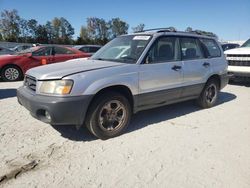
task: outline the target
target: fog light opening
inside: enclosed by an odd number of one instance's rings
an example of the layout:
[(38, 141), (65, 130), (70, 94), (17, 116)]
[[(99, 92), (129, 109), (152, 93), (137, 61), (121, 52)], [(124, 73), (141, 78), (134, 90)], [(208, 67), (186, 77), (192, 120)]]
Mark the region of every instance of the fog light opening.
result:
[(51, 117), (48, 111), (45, 111), (45, 115), (46, 119), (48, 119), (50, 122), (51, 118)]

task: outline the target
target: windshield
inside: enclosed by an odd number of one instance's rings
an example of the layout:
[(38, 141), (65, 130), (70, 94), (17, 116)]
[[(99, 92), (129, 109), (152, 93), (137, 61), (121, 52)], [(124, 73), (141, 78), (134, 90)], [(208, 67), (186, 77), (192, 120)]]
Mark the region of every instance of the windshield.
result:
[(29, 53), (31, 53), (39, 49), (39, 47), (32, 47), (18, 52), (15, 54), (19, 55)]
[(103, 47), (95, 54), (91, 57), (91, 59), (96, 60), (105, 60), (118, 62), (125, 63), (136, 63), (151, 38), (151, 36), (147, 35), (128, 35), (126, 36), (121, 36), (114, 39)]
[(250, 39), (249, 39), (240, 47), (250, 47)]

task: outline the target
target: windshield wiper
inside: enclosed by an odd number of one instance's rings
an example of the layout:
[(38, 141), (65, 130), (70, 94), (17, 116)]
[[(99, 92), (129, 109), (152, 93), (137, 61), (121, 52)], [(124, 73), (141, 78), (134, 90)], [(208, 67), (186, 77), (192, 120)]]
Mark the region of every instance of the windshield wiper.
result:
[(97, 58), (93, 60), (107, 61), (117, 61), (114, 59), (107, 59), (101, 58)]

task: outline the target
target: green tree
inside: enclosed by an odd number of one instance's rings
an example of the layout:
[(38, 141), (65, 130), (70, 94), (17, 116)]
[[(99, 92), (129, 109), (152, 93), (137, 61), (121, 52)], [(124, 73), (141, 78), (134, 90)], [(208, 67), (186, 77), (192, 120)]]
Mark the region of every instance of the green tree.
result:
[(137, 26), (132, 28), (133, 32), (135, 33), (136, 32), (140, 32), (144, 30), (145, 26), (145, 24), (141, 24), (137, 25)]
[(54, 29), (51, 22), (49, 21), (47, 21), (45, 25), (45, 27), (47, 34), (48, 39), (48, 43), (51, 43), (49, 44), (53, 43), (54, 37)]
[(123, 21), (119, 18), (114, 18), (110, 21), (109, 26), (110, 24), (112, 38), (114, 38), (120, 35), (127, 34), (128, 32), (129, 25), (124, 21)]
[(19, 41), (24, 42), (28, 42), (29, 31), (28, 30), (27, 24), (27, 20), (23, 19), (20, 19), (19, 25), (20, 33), (19, 37)]
[(95, 43), (100, 44), (105, 44), (109, 41), (110, 37), (109, 27), (109, 23), (108, 23), (103, 19), (102, 18), (90, 17), (91, 18), (87, 18), (87, 28), (91, 38)]
[(60, 26), (61, 36), (60, 35), (61, 39), (61, 42), (64, 43), (68, 44), (72, 42), (72, 40), (74, 33), (74, 29), (70, 23), (69, 22), (69, 21), (62, 17), (60, 19), (61, 26), (60, 24), (61, 28)]
[(187, 27), (185, 31), (188, 32), (192, 32), (193, 31), (192, 27)]
[(20, 17), (18, 14), (17, 10), (14, 9), (14, 10), (7, 11), (9, 10), (3, 10), (5, 11), (1, 12), (1, 16), (0, 23), (1, 33), (4, 40), (9, 41), (17, 42), (19, 38), (20, 30), (19, 26), (20, 22)]
[(27, 25), (29, 34), (30, 42), (36, 42), (33, 40), (37, 37), (36, 35), (38, 27), (38, 23), (37, 20), (33, 19), (31, 19), (27, 21)]
[(54, 35), (53, 39), (53, 43), (60, 43), (60, 32), (61, 22), (59, 18), (55, 17), (52, 21), (51, 24), (52, 22), (53, 33), (53, 37)]
[(45, 44), (49, 43), (48, 38), (46, 27), (47, 26), (41, 25), (39, 24), (37, 27), (35, 37), (36, 35), (35, 39), (36, 43), (41, 43)]
[(82, 26), (81, 25), (80, 32), (80, 36), (77, 38), (76, 43), (77, 44), (91, 44), (92, 42), (92, 40), (90, 38), (89, 32), (87, 28), (88, 27)]
[[(53, 33), (53, 42), (55, 43), (62, 44), (71, 43), (74, 33), (74, 29), (70, 23), (64, 18), (63, 17), (59, 18), (56, 17), (52, 20), (51, 25), (53, 27), (49, 27), (52, 29), (52, 32), (49, 32), (49, 34)], [(46, 27), (47, 29), (49, 28), (47, 27)], [(47, 26), (49, 26), (48, 24)]]

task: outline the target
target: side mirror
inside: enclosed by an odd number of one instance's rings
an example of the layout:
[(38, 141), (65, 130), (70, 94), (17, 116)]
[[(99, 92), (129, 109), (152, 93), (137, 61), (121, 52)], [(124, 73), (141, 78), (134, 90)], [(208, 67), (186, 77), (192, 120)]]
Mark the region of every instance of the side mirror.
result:
[(152, 60), (152, 57), (148, 56), (147, 56), (145, 60), (144, 64), (151, 64)]

